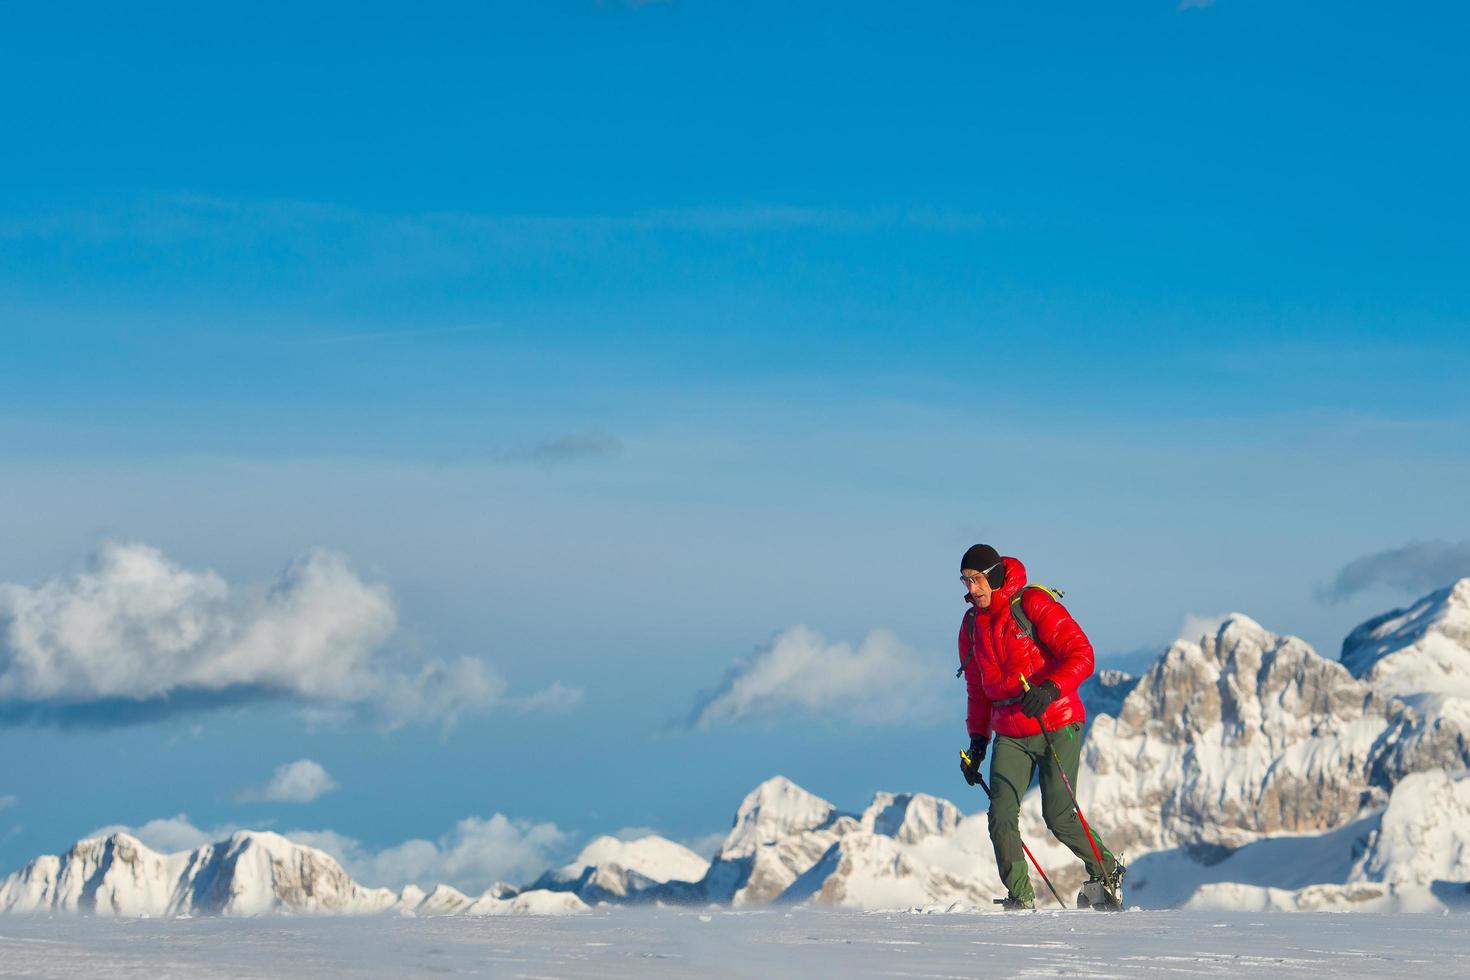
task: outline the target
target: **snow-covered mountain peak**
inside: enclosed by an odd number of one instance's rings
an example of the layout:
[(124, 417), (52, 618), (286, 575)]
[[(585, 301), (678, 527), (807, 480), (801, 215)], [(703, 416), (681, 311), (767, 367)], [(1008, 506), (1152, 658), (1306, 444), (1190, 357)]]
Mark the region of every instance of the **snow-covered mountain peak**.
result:
[(1447, 587), (1428, 594), (1407, 607), (1370, 619), (1351, 632), (1344, 642), (1340, 660), (1356, 677), (1365, 679), (1377, 690), (1409, 701), (1423, 708), (1427, 699), (1439, 708), (1445, 698), (1470, 699), (1470, 578), (1464, 578)]
[(356, 884), (329, 854), (294, 843), (275, 833), (246, 831), (189, 852), (158, 854), (129, 834), (122, 832), (80, 840), (62, 856), (42, 856), (0, 883), (0, 911), (82, 911), (101, 915), (258, 914), (275, 911), (350, 913), (383, 910), (399, 899), (388, 889), (367, 889)]
[(710, 862), (687, 848), (657, 835), (650, 835), (629, 841), (608, 835), (592, 840), (568, 865), (545, 873), (532, 886), (532, 890), (573, 891), (586, 902), (628, 899), (650, 889), (672, 882), (697, 882), (707, 874)]
[(658, 881), (680, 880), (696, 881), (708, 870), (709, 861), (683, 846), (660, 836), (649, 835), (633, 840), (624, 840), (605, 834), (593, 840), (562, 870), (577, 869), (615, 864), (627, 869), (635, 870)]
[[(1227, 648), (1235, 643), (1246, 642), (1259, 643), (1274, 635), (1250, 616), (1239, 612), (1233, 612), (1225, 615), (1213, 636), (1220, 645)], [(1208, 638), (1208, 634), (1200, 639)]]
[(1112, 810), (1110, 844), (1132, 851), (1170, 846), (1202, 848), (1238, 847), (1264, 835), (1319, 833), (1384, 800), (1394, 781), (1405, 773), (1462, 759), (1464, 746), (1455, 731), (1421, 730), (1406, 708), (1294, 637), (1273, 633), (1247, 617), (1235, 615), (1197, 642), (1175, 641), (1126, 696), (1116, 718), (1097, 717), (1083, 749), (1093, 796)]
[(896, 794), (879, 791), (862, 815), (859, 822), (864, 830), (911, 844), (929, 836), (946, 835), (953, 831), (964, 815), (952, 802), (926, 794)]
[(777, 776), (762, 782), (744, 798), (737, 811), (734, 823), (721, 848), (721, 856), (727, 858), (749, 853), (759, 846), (795, 832), (817, 829), (829, 823), (836, 814), (836, 808), (830, 803), (805, 790), (784, 776)]

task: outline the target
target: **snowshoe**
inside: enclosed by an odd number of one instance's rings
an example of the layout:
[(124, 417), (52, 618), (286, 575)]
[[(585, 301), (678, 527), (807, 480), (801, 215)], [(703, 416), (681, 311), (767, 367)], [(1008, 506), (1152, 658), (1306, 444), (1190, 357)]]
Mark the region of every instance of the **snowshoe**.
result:
[(994, 900), (994, 904), (1000, 905), (1003, 911), (1034, 910), (1035, 906), (1033, 901), (1024, 901), (1009, 895), (1007, 897)]
[(1118, 859), (1114, 871), (1104, 879), (1095, 876), (1090, 878), (1083, 884), (1077, 900), (1078, 908), (1089, 908), (1100, 911), (1118, 911), (1123, 909), (1122, 881), (1126, 873), (1126, 866)]

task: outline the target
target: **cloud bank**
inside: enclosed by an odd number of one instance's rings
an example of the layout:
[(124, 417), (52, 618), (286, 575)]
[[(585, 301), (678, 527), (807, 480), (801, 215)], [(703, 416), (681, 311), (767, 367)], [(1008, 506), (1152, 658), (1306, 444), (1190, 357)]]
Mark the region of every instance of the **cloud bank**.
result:
[(413, 839), (377, 851), (363, 846), (358, 840), (330, 831), (291, 830), (284, 835), (296, 842), (321, 849), (335, 857), (355, 880), (367, 886), (400, 889), (409, 883), (428, 888), (443, 882), (471, 895), (479, 894), (498, 880), (520, 885), (566, 859), (573, 837), (552, 823), (509, 818), (499, 812), (488, 818), (469, 817), (459, 821), (452, 830), (437, 841)]
[(173, 853), (192, 850), (209, 843), (225, 840), (242, 828), (235, 824), (223, 824), (206, 830), (194, 826), (185, 812), (171, 817), (154, 819), (138, 827), (119, 824), (102, 827), (90, 833), (88, 837), (110, 836), (115, 833), (126, 833), (136, 838), (151, 849), (164, 853)]
[(0, 584), (0, 723), (44, 722), (105, 726), (152, 720), (182, 713), (268, 699), (285, 699), (316, 706), (345, 707), (389, 728), (410, 722), (451, 723), (462, 711), (492, 705), (503, 697), (505, 682), (481, 660), (404, 662), (384, 648), (396, 628), (396, 610), (386, 586), (362, 581), (340, 555), (317, 549), (293, 561), (275, 581), (257, 586), (233, 586), (214, 572), (182, 569), (156, 549), (138, 543), (106, 543), (83, 571), (34, 586)]
[(1381, 588), (1387, 588), (1412, 595), (1419, 595), (1447, 585), (1470, 574), (1470, 542), (1421, 541), (1363, 556), (1346, 564), (1331, 582), (1318, 589), (1318, 598), (1325, 602), (1341, 602), (1363, 592)]
[(693, 728), (788, 716), (794, 713), (843, 717), (862, 722), (927, 720), (935, 706), (935, 680), (943, 675), (943, 665), (926, 665), (888, 630), (874, 630), (855, 649), (846, 643), (828, 643), (823, 637), (802, 625), (785, 630), (751, 657), (733, 666), (719, 686), (701, 695), (685, 723)]
[(337, 784), (320, 764), (310, 759), (301, 759), (277, 768), (270, 782), (262, 787), (244, 789), (236, 795), (237, 800), (243, 802), (310, 802), (338, 787)]

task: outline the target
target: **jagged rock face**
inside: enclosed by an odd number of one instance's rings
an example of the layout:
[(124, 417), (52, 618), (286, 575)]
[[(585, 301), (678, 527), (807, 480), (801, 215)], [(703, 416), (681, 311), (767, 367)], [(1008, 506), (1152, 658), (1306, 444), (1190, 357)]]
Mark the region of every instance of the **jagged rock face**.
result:
[[(419, 915), (454, 915), (464, 912), (473, 904), (474, 900), (455, 889), (449, 886), (441, 884), (411, 907)], [(422, 896), (422, 891), (413, 889)]]
[(993, 887), (982, 881), (957, 875), (942, 867), (924, 861), (893, 837), (869, 833), (853, 833), (834, 843), (815, 865), (795, 881), (782, 896), (783, 900), (806, 901), (821, 905), (863, 908), (924, 906), (959, 902), (972, 907), (989, 904)]
[[(691, 894), (705, 901), (728, 902), (736, 906), (761, 905), (775, 899), (820, 858), (839, 837), (859, 826), (852, 816), (839, 814), (833, 805), (779, 776), (762, 783), (740, 803), (731, 830), (705, 876)], [(664, 893), (675, 897), (683, 893), (673, 889)]]
[(1088, 733), (1082, 791), (1114, 849), (1139, 850), (1181, 845), (1237, 846), (1265, 834), (1318, 832), (1344, 823), (1366, 806), (1383, 803), (1388, 787), (1375, 782), (1375, 769), (1384, 746), (1412, 722), (1401, 705), (1376, 693), (1337, 663), (1323, 658), (1301, 640), (1269, 633), (1246, 616), (1230, 616), (1215, 635), (1174, 643), (1124, 700), (1118, 718), (1099, 718)]
[[(1408, 775), (1395, 787), (1387, 807), (1359, 824), (1319, 838), (1298, 838), (1294, 847), (1273, 851), (1282, 869), (1272, 868), (1274, 878), (1294, 877), (1323, 882), (1302, 887), (1277, 887), (1233, 880), (1216, 880), (1198, 886), (1183, 904), (1187, 907), (1312, 911), (1322, 910), (1433, 911), (1470, 904), (1470, 774), (1427, 771)], [(1342, 878), (1323, 881), (1323, 865), (1339, 865), (1348, 855), (1349, 840), (1354, 858), (1347, 873), (1333, 872)], [(1364, 824), (1373, 827), (1366, 837), (1353, 841), (1351, 831)], [(1249, 847), (1223, 861), (1222, 868), (1249, 856)], [(1338, 854), (1323, 846), (1337, 838)], [(1269, 841), (1251, 847), (1271, 847), (1279, 842)]]
[(563, 867), (544, 874), (530, 887), (555, 891), (572, 891), (588, 903), (634, 899), (669, 882), (693, 882), (701, 880), (707, 873), (710, 862), (677, 843), (655, 835), (651, 835), (632, 841), (623, 841), (610, 836), (599, 837), (586, 846), (573, 861)]
[(0, 883), (0, 911), (24, 913), (77, 912), (107, 916), (256, 915), (284, 912), (306, 914), (363, 914), (387, 911), (433, 915), (468, 914), (565, 913), (586, 910), (578, 896), (545, 891), (518, 893), (510, 886), (497, 883), (476, 900), (442, 884), (428, 895), (412, 884), (399, 893), (357, 885), (329, 854), (270, 833), (241, 832), (222, 842), (206, 845), (194, 851), (166, 855), (156, 853), (131, 836), (123, 833), (80, 841), (63, 856), (42, 856)]
[(751, 853), (761, 846), (791, 834), (815, 830), (830, 823), (837, 814), (833, 805), (803, 789), (784, 777), (778, 776), (763, 782), (744, 799), (738, 808), (732, 829), (721, 846), (720, 857), (726, 859)]
[(1085, 706), (1089, 723), (1095, 717), (1105, 714), (1115, 717), (1120, 713), (1123, 702), (1138, 684), (1140, 678), (1117, 669), (1104, 669), (1096, 672), (1084, 682), (1079, 691)]
[(240, 832), (226, 841), (186, 853), (159, 855), (126, 833), (79, 841), (66, 855), (41, 857), (0, 884), (0, 910), (11, 912), (83, 912), (101, 915), (150, 916), (195, 914), (250, 915), (275, 911), (344, 913), (381, 911), (393, 905), (399, 897), (387, 889), (366, 889), (356, 884), (329, 855), (270, 833)]
[(895, 794), (880, 791), (859, 820), (863, 829), (875, 834), (893, 838), (903, 843), (916, 843), (925, 837), (950, 834), (964, 817), (963, 813), (951, 802), (925, 794)]
[(1384, 744), (1375, 763), (1374, 782), (1388, 787), (1410, 773), (1438, 769), (1456, 769), (1470, 763), (1470, 579), (1464, 579), (1428, 595), (1409, 606), (1370, 620), (1353, 630), (1343, 644), (1342, 664), (1375, 690), (1409, 707), (1395, 733)]
[(859, 818), (839, 813), (833, 805), (780, 778), (758, 786), (741, 804), (733, 830), (702, 883), (692, 890), (665, 892), (659, 896), (671, 900), (728, 901), (736, 907), (766, 904), (774, 900), (800, 900), (859, 907), (962, 902), (975, 905), (978, 894), (994, 891), (995, 883), (979, 884), (980, 875), (953, 874), (935, 854), (945, 852), (964, 816), (953, 803), (925, 794), (878, 793)]
[(766, 904), (779, 896), (803, 873), (812, 867), (839, 838), (861, 828), (852, 816), (843, 815), (817, 829), (797, 831), (784, 837), (762, 843), (749, 852), (728, 857), (723, 853), (716, 858), (705, 880), (706, 893), (710, 899), (719, 901), (723, 895), (735, 907)]

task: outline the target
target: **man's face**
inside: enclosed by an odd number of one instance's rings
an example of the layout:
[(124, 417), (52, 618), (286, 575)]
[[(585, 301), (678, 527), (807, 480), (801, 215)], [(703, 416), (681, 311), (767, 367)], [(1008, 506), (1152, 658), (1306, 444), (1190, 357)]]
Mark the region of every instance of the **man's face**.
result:
[(962, 581), (966, 584), (967, 590), (966, 599), (977, 607), (983, 609), (989, 607), (993, 593), (986, 576), (982, 571), (971, 569), (963, 569), (961, 575)]

